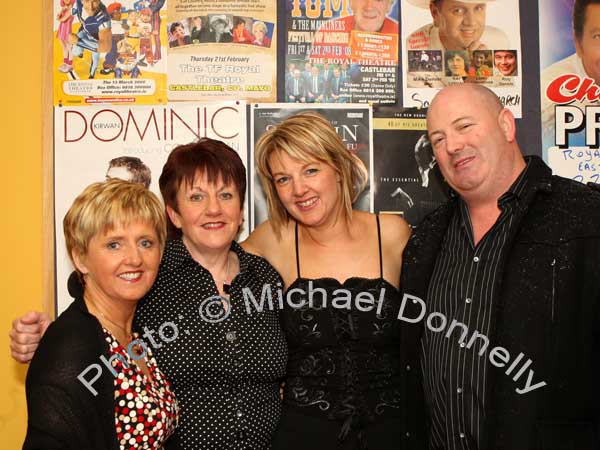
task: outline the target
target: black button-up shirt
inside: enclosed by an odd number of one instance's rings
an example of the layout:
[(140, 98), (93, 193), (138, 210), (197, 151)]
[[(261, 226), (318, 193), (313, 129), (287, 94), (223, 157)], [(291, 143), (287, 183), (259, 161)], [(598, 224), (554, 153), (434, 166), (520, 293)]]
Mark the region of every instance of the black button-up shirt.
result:
[(498, 205), (501, 212), (496, 222), (476, 246), (467, 204), (459, 198), (459, 206), (451, 220), (438, 255), (427, 293), (428, 312), (439, 312), (443, 317), (437, 315), (426, 324), (422, 341), (422, 354), (425, 390), (431, 413), (430, 449), (478, 449), (484, 440), (486, 409), (487, 377), (489, 366), (487, 350), (493, 347), (493, 342), (485, 347), (485, 339), (479, 335), (489, 336), (495, 319), (495, 302), (498, 296), (498, 288), (508, 250), (506, 242), (515, 231), (535, 193), (535, 184), (530, 181), (535, 175), (536, 167), (530, 167), (529, 160), (527, 166), (506, 193), (499, 198)]
[(230, 312), (227, 318), (219, 322), (211, 322), (202, 318), (200, 312), (207, 318), (222, 308), (219, 300), (210, 311), (205, 301), (218, 296), (218, 290), (210, 273), (193, 259), (181, 240), (174, 240), (167, 243), (157, 279), (152, 289), (140, 303), (135, 316), (135, 328), (144, 334), (144, 328), (152, 331), (153, 340), (161, 346), (153, 350), (159, 366), (172, 385), (180, 404), (181, 417), (179, 427), (167, 445), (166, 449), (179, 448), (188, 450), (255, 449), (269, 449), (273, 431), (278, 423), (281, 407), (279, 387), (287, 364), (287, 348), (284, 336), (279, 324), (278, 310), (265, 308), (261, 313), (254, 309), (248, 312), (242, 292), (242, 288), (249, 288), (256, 299), (260, 299), (264, 283), (271, 284), (273, 290), (282, 285), (278, 273), (262, 258), (246, 253), (235, 241), (231, 247), (240, 260), (240, 272), (232, 282), (230, 293)]

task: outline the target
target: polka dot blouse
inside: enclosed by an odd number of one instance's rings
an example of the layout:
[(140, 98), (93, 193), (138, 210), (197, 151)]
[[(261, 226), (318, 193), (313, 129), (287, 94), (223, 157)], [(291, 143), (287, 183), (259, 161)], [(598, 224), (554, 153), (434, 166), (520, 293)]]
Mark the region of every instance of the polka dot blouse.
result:
[(231, 247), (240, 260), (240, 272), (231, 283), (229, 316), (221, 321), (211, 319), (222, 307), (220, 301), (210, 307), (211, 298), (218, 295), (218, 290), (210, 273), (193, 259), (180, 239), (167, 242), (157, 280), (152, 289), (138, 306), (134, 325), (146, 342), (150, 342), (160, 367), (172, 384), (181, 408), (180, 425), (165, 448), (180, 448), (185, 450), (262, 449), (270, 448), (271, 438), (279, 419), (281, 407), (279, 388), (287, 364), (287, 347), (278, 319), (278, 311), (267, 307), (261, 312), (253, 307), (247, 310), (242, 289), (251, 292), (258, 303), (265, 283), (276, 290), (282, 281), (276, 271), (262, 258), (246, 253), (235, 241)]
[[(114, 337), (109, 331), (103, 328), (105, 339), (109, 345), (111, 355), (118, 355), (122, 358), (111, 358), (112, 364), (118, 374), (115, 378), (115, 423), (117, 438), (121, 450), (147, 450), (162, 449), (165, 442), (173, 433), (177, 426), (179, 414), (177, 402), (168, 382), (158, 367), (150, 349), (147, 350), (143, 358), (150, 373), (151, 379), (140, 370), (127, 351)], [(135, 334), (134, 339), (140, 337)]]

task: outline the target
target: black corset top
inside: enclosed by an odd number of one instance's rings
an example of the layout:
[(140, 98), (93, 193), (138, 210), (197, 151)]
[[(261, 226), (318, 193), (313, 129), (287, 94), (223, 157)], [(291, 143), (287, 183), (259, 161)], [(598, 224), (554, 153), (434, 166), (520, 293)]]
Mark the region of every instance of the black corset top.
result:
[(332, 278), (307, 279), (300, 276), (299, 261), (297, 256), (298, 277), (288, 288), (280, 319), (285, 332), (289, 350), (286, 385), (284, 391), (284, 407), (297, 409), (302, 413), (343, 422), (340, 431), (341, 440), (352, 429), (359, 430), (368, 424), (389, 417), (400, 417), (400, 322), (397, 318), (401, 302), (399, 291), (382, 277), (380, 243), (380, 277), (373, 279), (353, 277), (341, 282)]

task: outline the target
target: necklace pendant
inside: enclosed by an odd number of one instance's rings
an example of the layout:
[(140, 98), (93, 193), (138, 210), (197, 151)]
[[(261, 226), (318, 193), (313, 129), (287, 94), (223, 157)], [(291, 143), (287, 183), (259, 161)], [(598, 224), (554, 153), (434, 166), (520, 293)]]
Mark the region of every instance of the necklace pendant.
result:
[(131, 349), (132, 351), (135, 356), (140, 357), (143, 353), (143, 349), (141, 345), (142, 344), (136, 344), (131, 347)]
[(231, 285), (227, 283), (224, 283), (223, 286), (223, 292), (228, 295), (230, 294), (231, 289)]

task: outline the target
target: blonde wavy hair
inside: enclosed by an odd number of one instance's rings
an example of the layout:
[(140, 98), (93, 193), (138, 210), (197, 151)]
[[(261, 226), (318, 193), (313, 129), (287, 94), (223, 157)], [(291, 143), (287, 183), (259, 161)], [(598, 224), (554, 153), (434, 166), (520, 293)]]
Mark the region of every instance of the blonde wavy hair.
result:
[(341, 186), (341, 201), (343, 217), (347, 220), (351, 220), (352, 214), (352, 204), (364, 189), (368, 181), (368, 172), (362, 161), (348, 150), (329, 121), (317, 113), (308, 111), (291, 116), (268, 130), (258, 141), (255, 148), (256, 167), (266, 196), (269, 209), (269, 217), (274, 230), (279, 235), (282, 226), (289, 221), (290, 216), (278, 196), (269, 164), (271, 156), (278, 151), (284, 152), (292, 158), (305, 162), (318, 161), (328, 165), (339, 175)]
[(143, 184), (116, 179), (110, 179), (106, 181), (94, 183), (85, 188), (83, 192), (76, 198), (63, 219), (63, 225), (65, 240), (69, 256), (73, 263), (73, 252), (79, 255), (86, 255), (91, 238), (99, 233), (110, 230), (119, 225), (125, 226), (134, 222), (145, 222), (151, 224), (156, 231), (162, 255), (166, 238), (166, 223), (164, 207), (158, 197), (146, 188)]

